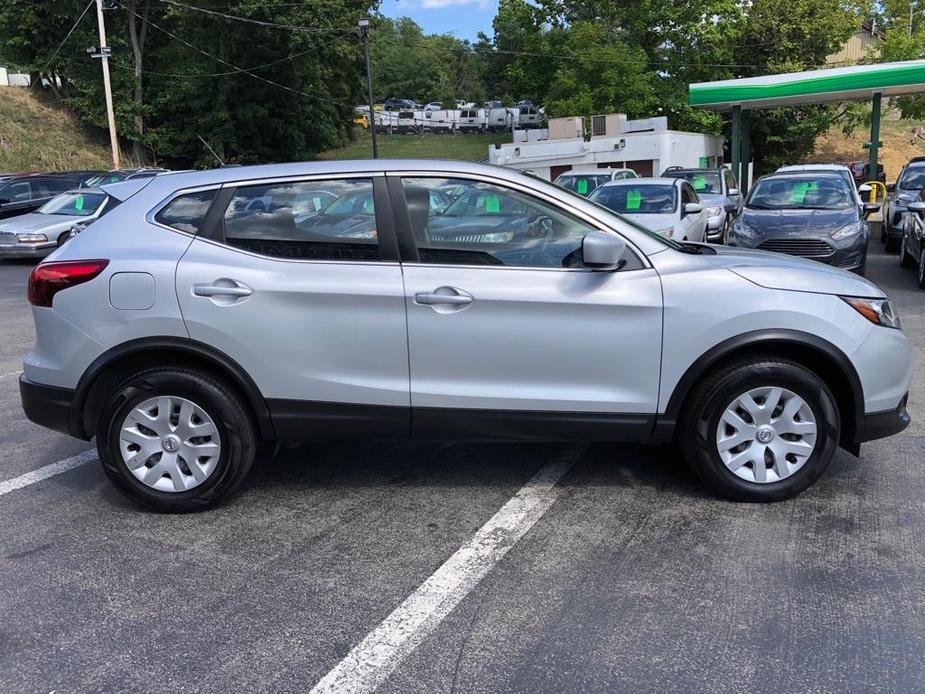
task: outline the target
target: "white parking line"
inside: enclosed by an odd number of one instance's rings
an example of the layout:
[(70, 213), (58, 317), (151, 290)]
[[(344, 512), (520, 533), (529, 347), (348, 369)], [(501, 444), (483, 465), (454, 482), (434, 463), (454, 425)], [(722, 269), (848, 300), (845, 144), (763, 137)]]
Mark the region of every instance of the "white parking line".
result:
[(14, 478), (0, 482), (0, 496), (41, 481), (96, 460), (96, 450), (92, 449), (74, 456), (45, 466), (38, 469)]
[(528, 482), (484, 525), (413, 593), (313, 687), (311, 693), (368, 694), (380, 686), (403, 659), (413, 652), (438, 625), (543, 515), (555, 501), (559, 493), (558, 483), (584, 451), (586, 447), (574, 447), (546, 465)]

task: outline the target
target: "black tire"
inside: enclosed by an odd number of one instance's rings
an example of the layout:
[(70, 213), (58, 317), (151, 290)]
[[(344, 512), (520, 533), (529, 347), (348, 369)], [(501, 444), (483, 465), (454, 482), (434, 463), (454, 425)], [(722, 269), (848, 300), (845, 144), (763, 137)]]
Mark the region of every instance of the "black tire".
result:
[[(678, 440), (684, 455), (699, 478), (715, 493), (732, 500), (746, 502), (772, 502), (793, 498), (811, 485), (824, 473), (837, 449), (840, 435), (840, 418), (835, 400), (827, 386), (810, 371), (795, 362), (769, 355), (738, 360), (709, 374), (696, 385), (687, 401), (686, 416), (681, 420)], [(785, 387), (798, 395), (810, 406), (817, 423), (817, 438), (814, 450), (802, 467), (784, 479), (768, 483), (749, 482), (737, 476), (724, 465), (716, 446), (716, 431), (724, 411), (735, 398), (751, 389), (769, 386)]]
[(904, 236), (901, 242), (899, 254), (899, 261), (902, 268), (908, 269), (915, 268), (917, 264), (913, 258), (909, 254), (907, 248), (906, 240)]
[[(181, 513), (205, 510), (229, 498), (239, 487), (250, 470), (257, 450), (256, 428), (251, 413), (239, 395), (209, 374), (193, 368), (165, 366), (144, 370), (127, 379), (113, 391), (101, 412), (97, 428), (97, 448), (103, 470), (119, 491), (136, 503), (160, 512)], [(217, 465), (209, 477), (198, 486), (183, 492), (164, 492), (145, 485), (132, 474), (122, 460), (119, 442), (119, 429), (130, 410), (143, 401), (162, 394), (177, 396), (191, 400), (208, 414), (216, 425), (222, 446)]]
[(919, 288), (925, 289), (925, 249), (920, 250), (919, 259), (917, 264), (916, 277)]

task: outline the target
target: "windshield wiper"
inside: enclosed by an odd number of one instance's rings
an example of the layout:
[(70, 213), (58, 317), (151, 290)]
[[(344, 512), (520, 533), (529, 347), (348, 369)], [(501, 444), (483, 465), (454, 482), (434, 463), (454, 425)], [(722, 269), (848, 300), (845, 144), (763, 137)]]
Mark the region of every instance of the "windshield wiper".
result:
[(716, 255), (716, 250), (708, 245), (686, 241), (678, 242), (680, 247), (677, 249), (681, 252), (698, 255), (705, 254)]

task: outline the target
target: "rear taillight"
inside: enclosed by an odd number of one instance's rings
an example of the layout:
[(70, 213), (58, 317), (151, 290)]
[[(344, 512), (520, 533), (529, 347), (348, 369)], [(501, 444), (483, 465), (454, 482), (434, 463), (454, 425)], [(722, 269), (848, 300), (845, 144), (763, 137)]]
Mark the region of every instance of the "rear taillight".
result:
[(43, 263), (34, 268), (29, 276), (27, 299), (33, 306), (52, 307), (53, 298), (55, 294), (62, 290), (87, 282), (99, 275), (108, 264), (109, 260), (101, 260), (60, 261)]

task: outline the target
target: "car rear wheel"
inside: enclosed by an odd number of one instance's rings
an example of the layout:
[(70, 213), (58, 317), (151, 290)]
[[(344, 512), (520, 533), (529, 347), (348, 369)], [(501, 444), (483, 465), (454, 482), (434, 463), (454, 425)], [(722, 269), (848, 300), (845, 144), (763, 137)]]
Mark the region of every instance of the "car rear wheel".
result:
[(682, 423), (679, 438), (685, 456), (698, 476), (717, 494), (737, 501), (760, 502), (780, 501), (796, 496), (819, 478), (828, 466), (838, 446), (840, 422), (834, 398), (826, 385), (811, 372), (793, 361), (769, 356), (743, 359), (717, 371), (700, 382), (693, 393), (687, 417)]
[(250, 470), (257, 448), (255, 428), (248, 409), (239, 396), (208, 373), (185, 367), (160, 367), (139, 372), (125, 381), (113, 391), (100, 416), (97, 432), (99, 458), (106, 474), (121, 492), (137, 503), (162, 512), (186, 512), (204, 510), (231, 496), (238, 488)]
[(905, 235), (901, 241), (899, 262), (902, 268), (912, 268), (916, 266), (915, 261), (908, 252)]
[(925, 249), (922, 250), (924, 251), (920, 251), (919, 258), (917, 265), (917, 282), (919, 287), (925, 289)]

